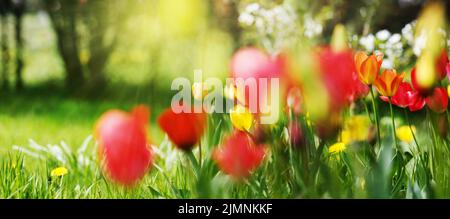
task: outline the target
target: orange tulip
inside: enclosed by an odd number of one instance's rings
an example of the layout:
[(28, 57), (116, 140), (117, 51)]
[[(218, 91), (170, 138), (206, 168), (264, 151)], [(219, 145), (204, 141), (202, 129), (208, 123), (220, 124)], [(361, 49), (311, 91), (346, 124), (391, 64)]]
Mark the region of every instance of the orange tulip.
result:
[(373, 84), (376, 80), (383, 60), (382, 55), (375, 55), (375, 54), (368, 56), (363, 52), (360, 51), (355, 54), (354, 59), (356, 70), (360, 81), (367, 85), (369, 85)]
[(382, 74), (378, 77), (374, 84), (381, 95), (387, 97), (391, 97), (395, 95), (401, 82), (402, 82), (405, 75), (405, 73), (397, 74), (395, 70), (384, 70)]

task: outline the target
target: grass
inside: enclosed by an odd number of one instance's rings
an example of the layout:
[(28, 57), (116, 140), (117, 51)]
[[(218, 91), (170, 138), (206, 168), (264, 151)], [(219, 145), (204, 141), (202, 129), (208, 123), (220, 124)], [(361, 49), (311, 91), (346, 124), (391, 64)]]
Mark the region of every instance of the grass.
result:
[[(107, 89), (89, 97), (80, 92), (68, 95), (55, 88), (34, 87), (23, 92), (15, 93), (5, 93), (1, 96), (0, 115), (0, 198), (188, 198), (389, 198), (440, 198), (449, 197), (449, 175), (447, 170), (450, 158), (448, 154), (448, 137), (439, 137), (436, 128), (437, 114), (420, 112), (411, 115), (413, 124), (417, 127), (418, 147), (413, 143), (399, 142), (403, 152), (393, 148), (390, 116), (386, 107), (380, 107), (382, 143), (380, 147), (375, 147), (376, 158), (371, 159), (370, 149), (374, 146), (367, 142), (356, 142), (349, 145), (345, 151), (337, 155), (330, 154), (327, 150), (337, 139), (318, 139), (313, 135), (314, 127), (301, 115), (297, 118), (302, 125), (306, 141), (302, 148), (292, 148), (286, 137), (286, 126), (291, 118), (283, 117), (279, 123), (270, 129), (268, 153), (262, 165), (246, 180), (237, 182), (220, 172), (218, 168), (211, 158), (211, 152), (222, 140), (225, 134), (230, 132), (232, 126), (226, 114), (214, 114), (209, 117), (208, 129), (202, 140), (203, 156), (200, 167), (199, 162), (198, 147), (190, 154), (176, 149), (155, 124), (155, 119), (167, 104), (151, 100), (152, 95), (139, 95), (149, 91), (144, 88), (128, 88), (124, 86), (117, 93)], [(116, 185), (103, 176), (96, 155), (95, 141), (90, 138), (95, 122), (102, 113), (111, 108), (129, 110), (137, 103), (144, 103), (152, 107), (152, 115), (148, 131), (154, 145), (155, 162), (153, 167), (135, 188), (126, 188)], [(66, 167), (70, 173), (61, 177), (50, 177), (51, 170), (60, 166)], [(394, 108), (397, 126), (407, 124), (402, 109)], [(40, 157), (31, 156), (27, 153), (12, 149), (14, 145), (29, 150), (34, 150)], [(364, 114), (363, 102), (358, 102), (351, 114)], [(60, 150), (60, 153), (44, 151), (46, 147)]]

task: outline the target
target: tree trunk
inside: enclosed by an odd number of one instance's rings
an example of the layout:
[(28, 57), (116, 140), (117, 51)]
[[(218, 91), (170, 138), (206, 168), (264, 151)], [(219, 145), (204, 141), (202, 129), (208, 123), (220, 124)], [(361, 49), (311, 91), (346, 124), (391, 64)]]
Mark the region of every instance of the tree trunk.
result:
[(16, 90), (22, 90), (23, 88), (23, 79), (22, 74), (24, 62), (23, 61), (23, 48), (22, 27), (22, 22), (23, 12), (17, 11), (16, 11), (14, 15), (15, 19), (15, 31), (16, 51), (16, 80)]
[(58, 49), (61, 56), (65, 65), (66, 77), (66, 85), (67, 89), (72, 90), (83, 85), (84, 81), (83, 69), (79, 54), (78, 35), (76, 29), (76, 8), (69, 5), (66, 6), (57, 11), (51, 11), (52, 4), (47, 10), (52, 22), (53, 28), (56, 34)]
[(239, 14), (236, 1), (220, 0), (215, 0), (210, 3), (210, 10), (214, 15), (213, 17), (215, 22), (221, 29), (230, 33), (233, 40), (233, 45), (234, 49), (239, 49), (242, 30), (239, 24), (238, 20)]
[(6, 90), (9, 88), (9, 80), (8, 76), (9, 70), (9, 61), (10, 57), (9, 56), (8, 37), (7, 18), (8, 18), (6, 14), (5, 14), (1, 16), (1, 41), (2, 61), (2, 88)]

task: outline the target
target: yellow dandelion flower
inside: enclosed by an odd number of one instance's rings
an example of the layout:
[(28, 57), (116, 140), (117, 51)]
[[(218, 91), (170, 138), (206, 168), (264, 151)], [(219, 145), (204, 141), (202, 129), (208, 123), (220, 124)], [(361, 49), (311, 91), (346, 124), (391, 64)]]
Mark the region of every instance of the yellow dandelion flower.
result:
[(346, 147), (345, 143), (341, 142), (338, 142), (329, 147), (329, 153), (334, 154), (342, 152), (346, 150)]
[(58, 177), (66, 175), (68, 172), (67, 168), (63, 167), (58, 167), (56, 168), (51, 171), (51, 176), (54, 177)]
[(402, 126), (396, 129), (396, 134), (397, 138), (401, 140), (401, 141), (408, 142), (412, 142), (414, 139), (413, 133), (411, 132), (411, 128), (413, 132), (416, 133), (416, 128), (413, 126), (412, 125), (410, 130), (410, 127), (405, 125), (406, 126)]
[(365, 115), (356, 115), (358, 116), (353, 116), (348, 120), (346, 121), (345, 126), (345, 131), (346, 129), (349, 133), (351, 142), (352, 141), (363, 141), (367, 140), (369, 130), (370, 122), (369, 118)]
[(230, 112), (230, 118), (232, 123), (234, 127), (242, 131), (249, 131), (253, 123), (253, 114), (245, 107), (240, 105), (236, 105)]

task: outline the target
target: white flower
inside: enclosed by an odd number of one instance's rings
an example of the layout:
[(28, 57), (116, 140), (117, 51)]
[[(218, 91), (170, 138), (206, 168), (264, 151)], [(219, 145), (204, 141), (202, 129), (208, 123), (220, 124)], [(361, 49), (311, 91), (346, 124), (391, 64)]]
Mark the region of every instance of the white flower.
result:
[(369, 51), (373, 51), (375, 46), (375, 38), (373, 34), (369, 34), (369, 35), (362, 37), (361, 37), (359, 42), (365, 49)]
[(414, 27), (415, 25), (415, 21), (412, 22), (404, 26), (401, 31), (402, 33), (402, 37), (407, 40), (408, 44), (412, 45), (414, 41), (413, 25)]
[(378, 38), (380, 40), (384, 41), (388, 39), (391, 35), (391, 33), (387, 30), (380, 30), (382, 31), (378, 31), (376, 34), (376, 38)]
[(383, 59), (382, 66), (380, 67), (387, 69), (391, 69), (393, 68), (393, 64), (392, 60), (388, 59)]
[(426, 42), (426, 33), (422, 32), (419, 36), (414, 39), (413, 51), (416, 56), (420, 56), (422, 50), (425, 46)]
[(240, 14), (238, 19), (240, 23), (244, 24), (245, 25), (250, 26), (254, 23), (255, 19), (254, 16), (249, 13), (243, 13), (241, 14)]
[(260, 5), (257, 3), (253, 3), (249, 4), (246, 8), (245, 11), (250, 12), (250, 13), (258, 11), (260, 9)]
[(397, 33), (393, 34), (388, 40), (388, 43), (391, 44), (395, 44), (399, 42), (400, 42), (401, 38), (401, 35)]
[(309, 17), (306, 17), (305, 20), (305, 30), (304, 34), (309, 38), (311, 38), (318, 35), (322, 33), (323, 29), (323, 26), (318, 22), (317, 22), (313, 19)]

